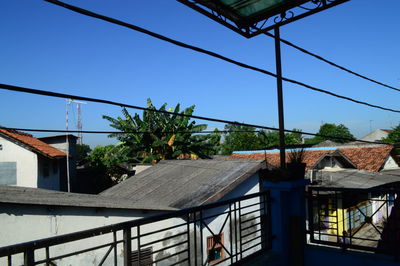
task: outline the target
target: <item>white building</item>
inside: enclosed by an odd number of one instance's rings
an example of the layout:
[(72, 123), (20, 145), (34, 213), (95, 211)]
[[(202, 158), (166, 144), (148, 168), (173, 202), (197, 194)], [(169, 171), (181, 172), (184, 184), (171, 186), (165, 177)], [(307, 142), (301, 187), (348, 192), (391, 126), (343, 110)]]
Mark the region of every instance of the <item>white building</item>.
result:
[(61, 160), (65, 161), (66, 155), (65, 153), (28, 134), (20, 132), (8, 130), (0, 128), (0, 185), (7, 185), (49, 189), (54, 190), (61, 190), (62, 179)]
[[(231, 199), (259, 192), (261, 185), (259, 172), (265, 165), (262, 160), (180, 160), (162, 161), (98, 195), (89, 195), (34, 189), (0, 186), (0, 246), (4, 246), (78, 231), (147, 217), (173, 210), (179, 210)], [(178, 262), (187, 258), (185, 242), (189, 238), (197, 243), (197, 258), (201, 258), (200, 253), (204, 254), (203, 263), (212, 264), (220, 261), (222, 265), (231, 263), (228, 250), (241, 250), (241, 257), (261, 249), (262, 245), (258, 244), (262, 236), (261, 221), (264, 212), (261, 206), (262, 197), (257, 196), (233, 205), (229, 203), (225, 205), (193, 213), (189, 216), (178, 216), (151, 223), (140, 227), (141, 234), (145, 236), (140, 239), (141, 250), (154, 253), (147, 258), (157, 265), (165, 265)], [(86, 265), (99, 264), (107, 250), (100, 249), (57, 261), (57, 265)], [(104, 235), (98, 237), (74, 242), (73, 246), (59, 245), (52, 253), (63, 254), (90, 247), (95, 244), (108, 243), (112, 240), (112, 234)], [(138, 252), (136, 228), (132, 228), (132, 256)], [(120, 244), (116, 249), (114, 257), (119, 261), (123, 258), (124, 247)], [(109, 256), (103, 265), (113, 265), (113, 257)], [(120, 231), (116, 235), (117, 239), (123, 239)], [(45, 256), (38, 251), (37, 256)], [(18, 230), (18, 237), (14, 236)], [(23, 258), (16, 258), (17, 262)]]

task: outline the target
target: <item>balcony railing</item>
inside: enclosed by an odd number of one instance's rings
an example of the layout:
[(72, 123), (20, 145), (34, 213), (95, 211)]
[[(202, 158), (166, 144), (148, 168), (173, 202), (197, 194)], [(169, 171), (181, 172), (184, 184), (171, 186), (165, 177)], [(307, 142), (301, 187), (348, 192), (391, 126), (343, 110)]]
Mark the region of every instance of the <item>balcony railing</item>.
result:
[(19, 244), (0, 248), (0, 265), (100, 265), (201, 265), (234, 264), (256, 255), (270, 248), (271, 238), (269, 218), (269, 200), (267, 191), (209, 204), (122, 223)]
[(391, 188), (381, 189), (354, 189), (332, 188), (316, 188), (308, 187), (308, 227), (309, 241), (313, 243), (339, 247), (345, 249), (349, 249), (360, 250), (399, 256), (400, 248), (400, 204), (399, 200), (400, 190)]

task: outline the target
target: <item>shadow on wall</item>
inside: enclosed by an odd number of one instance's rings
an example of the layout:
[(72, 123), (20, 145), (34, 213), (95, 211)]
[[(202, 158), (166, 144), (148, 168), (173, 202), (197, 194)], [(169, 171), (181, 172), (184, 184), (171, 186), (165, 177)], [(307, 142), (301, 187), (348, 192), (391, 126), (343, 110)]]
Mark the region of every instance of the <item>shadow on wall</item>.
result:
[(394, 201), (394, 205), (393, 206), (390, 214), (384, 224), (384, 227), (381, 234), (381, 238), (378, 243), (378, 252), (376, 253), (381, 253), (395, 256), (398, 260), (400, 257), (400, 203), (400, 199), (398, 194), (397, 197)]

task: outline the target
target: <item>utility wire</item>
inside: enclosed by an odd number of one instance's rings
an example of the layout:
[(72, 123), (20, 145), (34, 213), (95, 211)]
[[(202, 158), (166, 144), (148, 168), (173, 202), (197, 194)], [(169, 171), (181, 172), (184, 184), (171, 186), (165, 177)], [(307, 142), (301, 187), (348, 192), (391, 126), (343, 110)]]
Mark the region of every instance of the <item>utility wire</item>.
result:
[[(233, 64), (238, 66), (244, 68), (248, 69), (271, 76), (277, 78), (276, 74), (269, 71), (240, 62), (224, 56), (214, 52), (181, 42), (153, 32), (132, 24), (127, 23), (113, 18), (109, 17), (84, 9), (71, 5), (65, 3), (57, 0), (43, 0), (45, 1), (65, 8), (78, 13), (125, 27), (148, 35), (161, 40), (171, 43), (175, 45), (214, 57)], [(396, 110), (394, 109), (381, 106), (358, 100), (345, 96), (340, 95), (332, 92), (309, 85), (299, 81), (283, 77), (282, 78), (284, 81), (302, 86), (311, 90), (326, 94), (342, 99), (374, 108), (397, 113), (400, 113), (400, 110)]]
[[(46, 96), (79, 100), (101, 103), (122, 107), (136, 109), (140, 110), (166, 114), (173, 115), (214, 122), (229, 124), (234, 125), (245, 126), (267, 130), (278, 131), (280, 130), (278, 128), (238, 122), (221, 119), (207, 117), (194, 115), (190, 115), (181, 113), (175, 113), (164, 110), (160, 110), (121, 103), (107, 100), (86, 97), (69, 94), (59, 93), (48, 91), (33, 89), (10, 85), (0, 84), (0, 89), (4, 89), (8, 90), (28, 93)], [(317, 136), (353, 141), (353, 139), (345, 138), (340, 138), (333, 136), (327, 136), (315, 134), (316, 133), (300, 132), (304, 135), (313, 136)], [(285, 132), (289, 133), (301, 133), (297, 130), (292, 130), (284, 129)], [(360, 140), (356, 140), (362, 142), (367, 142)]]
[[(349, 73), (366, 80), (377, 84), (396, 91), (400, 91), (400, 89), (390, 85), (384, 83), (373, 79), (366, 76), (353, 71), (345, 67), (339, 65), (323, 57), (309, 51), (291, 42), (281, 38), (279, 38), (280, 41), (285, 44), (300, 51), (313, 57), (328, 64), (340, 69), (344, 71)], [(275, 38), (275, 37), (272, 33), (268, 32), (264, 32), (264, 34), (270, 37)]]
[[(77, 133), (81, 132), (87, 134), (155, 134), (175, 134), (179, 133), (183, 134), (187, 133), (196, 134), (218, 134), (241, 133), (267, 133), (263, 130), (232, 130), (202, 131), (162, 131), (158, 132), (154, 131), (90, 131), (64, 130), (43, 129), (17, 128), (8, 127), (0, 126), (0, 129), (3, 129), (15, 131), (36, 132), (59, 133)], [(302, 135), (316, 136), (321, 137), (335, 139), (340, 140), (353, 141), (370, 144), (383, 144), (388, 145), (388, 143), (361, 140), (342, 137), (332, 136), (314, 133), (290, 130), (284, 130), (287, 132), (296, 133)], [(256, 128), (262, 128), (262, 126), (253, 126)], [(279, 129), (275, 128), (271, 131), (278, 131)], [(400, 145), (400, 143), (390, 144), (393, 145)], [(278, 147), (280, 146), (274, 145), (272, 147)], [(247, 125), (245, 124), (239, 123), (242, 125)]]

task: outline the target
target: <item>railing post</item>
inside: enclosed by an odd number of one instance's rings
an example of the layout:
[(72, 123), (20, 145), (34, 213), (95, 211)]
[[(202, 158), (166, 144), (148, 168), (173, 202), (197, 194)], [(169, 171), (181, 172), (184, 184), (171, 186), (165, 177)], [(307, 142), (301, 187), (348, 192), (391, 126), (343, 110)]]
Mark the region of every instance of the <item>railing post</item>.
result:
[(130, 266), (132, 265), (131, 254), (131, 228), (125, 228), (123, 231), (123, 238), (124, 256), (124, 266)]
[(24, 255), (24, 265), (27, 266), (33, 266), (34, 264), (34, 250), (33, 248), (29, 248), (25, 250)]

